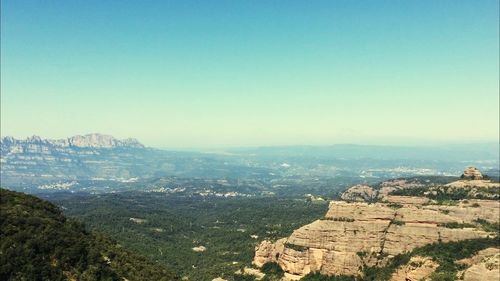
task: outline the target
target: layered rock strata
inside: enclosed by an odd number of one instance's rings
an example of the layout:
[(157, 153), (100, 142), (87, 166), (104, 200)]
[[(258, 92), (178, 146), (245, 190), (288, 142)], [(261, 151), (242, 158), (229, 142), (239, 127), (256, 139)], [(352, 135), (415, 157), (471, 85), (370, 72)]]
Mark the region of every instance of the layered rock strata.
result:
[(476, 180), (480, 180), (483, 179), (483, 175), (482, 174), (477, 168), (473, 167), (467, 167), (464, 171), (462, 177), (464, 178)]
[(349, 203), (341, 201), (334, 201), (330, 203), (329, 209), (324, 218), (295, 230), (291, 236), (273, 243), (264, 241), (256, 247), (254, 265), (261, 266), (268, 262), (277, 262), (285, 272), (287, 279), (298, 279), (310, 272), (318, 272), (328, 275), (362, 275), (361, 269), (365, 266), (382, 265), (392, 256), (409, 251), (415, 248), (440, 241), (446, 242), (487, 237), (495, 235), (476, 228), (448, 228), (444, 226), (449, 223), (472, 223), (479, 218), (498, 223), (499, 205), (496, 201), (477, 200), (482, 208), (475, 208), (469, 207), (469, 203), (462, 203), (456, 206), (427, 205), (405, 204), (395, 208), (386, 203)]

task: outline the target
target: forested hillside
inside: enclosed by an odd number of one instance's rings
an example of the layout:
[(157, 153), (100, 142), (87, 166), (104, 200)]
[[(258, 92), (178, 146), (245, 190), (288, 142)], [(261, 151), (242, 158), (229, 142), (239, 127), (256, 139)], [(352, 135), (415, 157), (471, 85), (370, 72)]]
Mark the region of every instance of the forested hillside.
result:
[(302, 198), (298, 199), (284, 198), (215, 198), (168, 196), (161, 193), (126, 192), (124, 193), (93, 195), (52, 195), (50, 200), (63, 207), (66, 215), (80, 219), (91, 228), (112, 236), (125, 246), (173, 270), (181, 276), (197, 281), (210, 281), (218, 276), (230, 281), (242, 279), (241, 275), (233, 276), (234, 272), (250, 265), (254, 255), (254, 249), (260, 239), (274, 239), (291, 234), (293, 230), (303, 224), (309, 223), (323, 216), (328, 206), (326, 201), (313, 201)]
[(145, 280), (176, 280), (175, 275), (143, 257), (125, 249), (114, 241), (97, 233), (92, 233), (86, 230), (84, 225), (74, 220), (65, 218), (57, 207), (50, 203), (32, 196), (21, 193), (0, 189), (0, 280)]

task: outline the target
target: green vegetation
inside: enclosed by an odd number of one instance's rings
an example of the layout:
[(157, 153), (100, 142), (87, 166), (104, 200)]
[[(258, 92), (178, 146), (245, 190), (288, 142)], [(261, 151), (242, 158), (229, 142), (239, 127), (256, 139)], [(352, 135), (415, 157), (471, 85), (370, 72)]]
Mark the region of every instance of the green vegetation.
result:
[(390, 195), (407, 196), (411, 196), (426, 197), (425, 194), (429, 189), (429, 187), (412, 187), (414, 188), (401, 189), (395, 190), (391, 192), (390, 191)]
[(403, 221), (398, 220), (394, 219), (391, 221), (391, 225), (392, 224), (400, 226), (405, 225), (405, 222)]
[(385, 267), (380, 268), (375, 266), (373, 267), (364, 267), (364, 280), (371, 281), (378, 280), (376, 281), (389, 280), (393, 272), (399, 267), (409, 262), (411, 255), (407, 253), (397, 255), (391, 259), (389, 261)]
[(332, 217), (334, 218), (329, 217), (325, 217), (326, 220), (338, 221), (349, 222), (354, 222), (354, 219), (353, 218), (341, 217)]
[[(255, 281), (255, 277), (251, 275), (245, 274), (233, 274), (232, 278), (233, 278), (234, 281)], [(269, 280), (268, 278), (267, 280)]]
[(267, 263), (262, 266), (261, 271), (262, 272), (266, 274), (264, 279), (262, 280), (264, 281), (279, 280), (284, 276), (284, 272), (278, 264), (274, 262), (270, 262), (272, 263)]
[(394, 209), (398, 209), (403, 207), (403, 205), (398, 203), (391, 203), (387, 204), (387, 206)]
[(500, 227), (499, 223), (492, 223), (487, 221), (483, 219), (477, 219), (474, 221), (480, 225), (484, 231), (490, 232), (494, 232), (499, 233), (500, 231)]
[[(80, 219), (93, 229), (99, 230), (113, 237), (123, 245), (174, 271), (182, 277), (187, 277), (191, 280), (202, 281), (220, 277), (229, 280), (244, 280), (245, 276), (233, 274), (245, 265), (250, 265), (253, 259), (255, 246), (264, 239), (274, 240), (289, 236), (294, 230), (323, 216), (327, 212), (328, 203), (318, 204), (307, 203), (305, 199), (255, 198), (229, 198), (187, 197), (167, 195), (159, 193), (128, 192), (116, 194), (60, 196), (56, 199), (52, 198), (57, 204), (63, 206), (67, 215)], [(191, 249), (197, 246), (207, 247), (205, 252), (195, 252)], [(146, 220), (140, 224), (129, 219), (136, 218)]]
[(327, 276), (316, 272), (317, 273), (310, 273), (302, 278), (301, 281), (354, 281), (359, 280), (361, 279), (351, 276)]
[(444, 223), (437, 225), (439, 226), (449, 228), (459, 229), (464, 228), (473, 228), (477, 227), (473, 224), (465, 223), (452, 222), (448, 222), (450, 223)]
[(74, 220), (65, 218), (57, 207), (50, 203), (29, 195), (0, 189), (0, 254), (0, 280), (123, 280), (123, 277), (132, 280), (174, 280), (176, 276), (141, 256), (130, 252), (126, 250), (115, 242), (99, 234), (88, 232), (82, 224)]
[(367, 256), (367, 252), (362, 251), (355, 253), (361, 258), (363, 258)]
[[(405, 189), (396, 190), (390, 193), (392, 195), (407, 196), (411, 196), (426, 197), (435, 200), (440, 204), (449, 204), (454, 201), (468, 199), (481, 199), (500, 200), (500, 191), (496, 188), (483, 188), (479, 189), (477, 193), (472, 193), (467, 189), (457, 189), (451, 188), (447, 186), (437, 186), (433, 187), (420, 187)], [(479, 207), (479, 204), (475, 203), (471, 207)]]
[(285, 247), (296, 251), (302, 251), (300, 252), (307, 250), (307, 247), (306, 247), (299, 245), (294, 244), (287, 242), (286, 244), (285, 242)]

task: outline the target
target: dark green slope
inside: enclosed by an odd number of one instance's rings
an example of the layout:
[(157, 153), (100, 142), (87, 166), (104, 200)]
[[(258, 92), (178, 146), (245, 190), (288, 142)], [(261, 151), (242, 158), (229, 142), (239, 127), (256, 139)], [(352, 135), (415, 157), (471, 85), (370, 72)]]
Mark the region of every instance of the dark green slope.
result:
[(82, 224), (76, 221), (65, 218), (57, 207), (50, 203), (35, 197), (21, 193), (0, 189), (0, 280), (125, 280), (135, 281), (150, 280), (176, 280), (175, 275), (143, 257), (126, 250), (110, 239), (98, 234), (88, 232)]

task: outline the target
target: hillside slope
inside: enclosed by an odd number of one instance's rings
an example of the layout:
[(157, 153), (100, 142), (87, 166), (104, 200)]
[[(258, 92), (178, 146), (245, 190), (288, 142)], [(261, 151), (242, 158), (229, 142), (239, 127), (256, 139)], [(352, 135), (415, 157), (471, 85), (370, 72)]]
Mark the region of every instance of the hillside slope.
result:
[(176, 280), (174, 275), (143, 257), (123, 249), (120, 245), (106, 237), (86, 231), (84, 225), (78, 222), (65, 218), (57, 207), (50, 203), (32, 196), (21, 193), (0, 189), (0, 280), (145, 280)]

